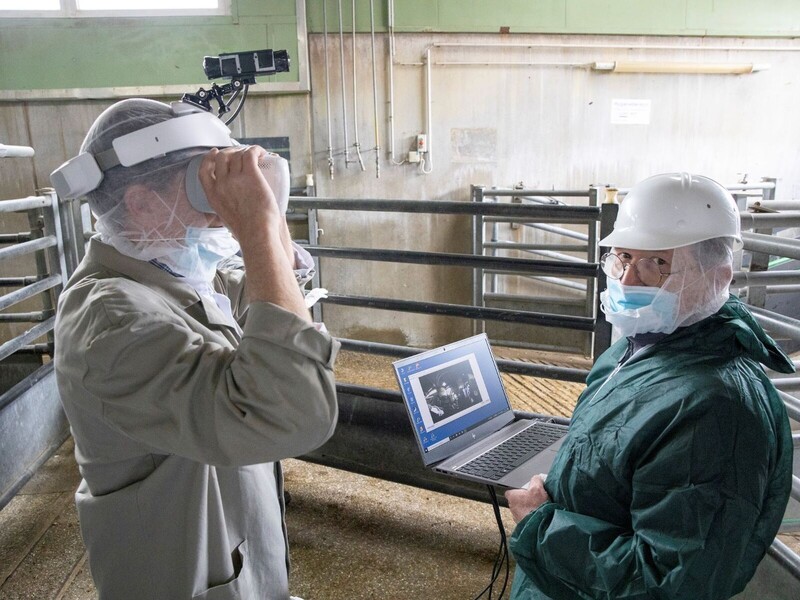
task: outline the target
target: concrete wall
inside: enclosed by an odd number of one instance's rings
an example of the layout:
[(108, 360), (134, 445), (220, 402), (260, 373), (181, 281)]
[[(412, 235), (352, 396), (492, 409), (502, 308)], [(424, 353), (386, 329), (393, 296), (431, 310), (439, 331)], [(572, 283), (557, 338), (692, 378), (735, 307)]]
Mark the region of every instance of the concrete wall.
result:
[[(338, 30), (328, 36), (331, 144), (334, 157), (334, 179), (329, 178), (324, 35), (310, 35), (314, 168), (319, 196), (370, 198), (409, 198), (469, 201), (470, 185), (510, 187), (522, 181), (527, 189), (586, 189), (593, 184), (626, 187), (653, 173), (681, 170), (703, 173), (731, 185), (745, 174), (750, 182), (763, 177), (778, 177), (778, 198), (800, 197), (800, 152), (793, 132), (800, 131), (800, 116), (793, 105), (800, 74), (800, 45), (794, 40), (776, 40), (594, 36), (399, 34), (395, 36), (394, 103), (395, 160), (401, 161), (414, 146), (416, 134), (426, 132), (431, 146), (432, 171), (426, 175), (418, 165), (388, 163), (389, 88), (387, 35), (376, 35), (380, 178), (376, 178), (371, 49), (370, 35), (356, 35), (357, 114), (353, 105), (352, 70), (352, 36), (344, 35), (344, 73), (349, 152), (353, 160), (355, 114), (366, 171), (346, 162)], [(360, 213), (347, 219), (332, 212), (322, 214), (323, 244), (460, 251), (469, 249), (469, 224), (467, 219)], [(470, 274), (464, 270), (367, 263), (353, 264), (330, 260), (322, 263), (323, 285), (337, 293), (365, 294), (447, 302), (464, 302), (470, 299)], [(325, 307), (326, 319), (340, 335), (390, 336), (421, 346), (468, 333), (462, 320), (396, 315)], [(652, 74), (599, 73), (584, 66), (592, 62), (621, 60), (705, 63), (770, 63), (770, 69), (747, 75)], [(623, 99), (649, 103), (649, 116), (644, 124), (617, 124), (612, 118), (612, 106)], [(433, 47), (430, 84), (432, 128), (426, 131), (424, 52), (433, 44), (463, 44)], [(554, 242), (551, 236), (506, 230), (501, 234), (519, 241)], [(543, 284), (532, 291), (538, 294), (576, 296), (557, 287)], [(510, 280), (500, 291), (521, 291), (521, 286)]]

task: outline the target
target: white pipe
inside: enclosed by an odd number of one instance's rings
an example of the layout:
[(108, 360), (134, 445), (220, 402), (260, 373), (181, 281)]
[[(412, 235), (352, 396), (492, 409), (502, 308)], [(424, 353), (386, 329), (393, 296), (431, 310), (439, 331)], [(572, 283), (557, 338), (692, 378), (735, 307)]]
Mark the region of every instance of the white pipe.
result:
[(451, 42), (436, 42), (431, 45), (437, 47), (478, 47), (501, 48), (563, 48), (586, 49), (644, 49), (667, 50), (681, 50), (758, 51), (789, 52), (800, 51), (800, 45), (794, 46), (771, 47), (765, 46), (717, 46), (689, 45), (685, 46), (669, 45), (625, 44), (598, 44), (566, 43), (495, 43)]
[(345, 82), (344, 53), (344, 46), (343, 25), (341, 0), (338, 0), (338, 13), (339, 29), (340, 51), (341, 84), (342, 96), (343, 125), (344, 137), (344, 149), (345, 167), (347, 168), (350, 162), (349, 151), (348, 133)]
[(353, 89), (353, 97), (354, 113), (353, 117), (354, 129), (354, 148), (358, 162), (362, 171), (366, 171), (360, 151), (360, 147), (358, 127), (358, 123), (359, 115), (357, 98), (358, 94), (357, 85), (357, 75), (356, 58), (357, 54), (356, 41), (356, 0), (352, 0), (352, 47), (353, 69), (352, 75)]
[[(580, 62), (545, 62), (523, 61), (437, 61), (432, 64), (435, 66), (528, 66), (559, 67), (590, 68), (592, 63)], [(404, 66), (418, 66), (424, 63), (398, 63)]]
[(395, 144), (394, 133), (394, 76), (395, 50), (394, 27), (394, 0), (388, 0), (388, 18), (389, 41), (388, 56), (388, 67), (389, 104), (388, 108), (389, 138), (388, 142), (389, 150), (389, 158), (390, 164), (398, 166), (404, 164), (404, 160), (397, 162), (394, 156), (394, 148)]
[(425, 52), (425, 83), (426, 113), (427, 161), (429, 168), (425, 168), (426, 158), (421, 158), (421, 167), (423, 172), (427, 174), (431, 173), (433, 169), (431, 156), (432, 152), (432, 97), (431, 74), (431, 55), (432, 47), (429, 45)]
[(0, 158), (25, 157), (30, 157), (34, 156), (34, 151), (33, 147), (0, 144)]
[(334, 180), (334, 163), (332, 145), (332, 127), (330, 101), (330, 76), (328, 46), (327, 13), (327, 0), (322, 0), (323, 8), (324, 34), (325, 79), (326, 95), (326, 108), (327, 122), (328, 144), (327, 150), (328, 156), (328, 164), (330, 179)]
[(594, 62), (591, 66), (592, 70), (614, 73), (648, 73), (671, 74), (748, 74), (769, 69), (769, 64), (742, 63), (688, 62), (652, 61), (613, 61), (611, 62)]
[(373, 94), (374, 113), (375, 153), (376, 178), (380, 178), (380, 138), (378, 114), (378, 100), (377, 77), (377, 72), (375, 46), (374, 2), (374, 0), (370, 0), (370, 22), (371, 44), (372, 66)]

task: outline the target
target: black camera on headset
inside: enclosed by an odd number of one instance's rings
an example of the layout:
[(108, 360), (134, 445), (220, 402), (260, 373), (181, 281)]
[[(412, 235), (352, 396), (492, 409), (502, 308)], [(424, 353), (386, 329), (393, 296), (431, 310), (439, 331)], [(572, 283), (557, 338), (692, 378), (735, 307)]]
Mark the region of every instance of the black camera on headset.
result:
[(208, 79), (229, 78), (233, 80), (240, 80), (244, 83), (253, 84), (256, 76), (267, 76), (282, 72), (288, 72), (290, 68), (290, 59), (287, 50), (276, 50), (266, 49), (255, 51), (248, 51), (224, 54), (217, 56), (205, 56), (203, 62), (203, 68)]
[[(234, 99), (242, 95), (234, 114), (224, 123), (228, 124), (234, 120), (243, 106), (249, 85), (256, 83), (256, 76), (267, 76), (282, 72), (288, 72), (290, 68), (290, 59), (287, 50), (260, 50), (221, 54), (217, 56), (204, 56), (203, 69), (208, 79), (227, 78), (231, 80), (221, 86), (214, 83), (209, 91), (201, 87), (195, 94), (183, 94), (182, 101), (207, 111), (212, 111), (211, 100), (217, 101), (218, 106), (217, 112), (220, 117), (231, 110), (230, 106)], [(229, 100), (224, 98), (230, 94)]]

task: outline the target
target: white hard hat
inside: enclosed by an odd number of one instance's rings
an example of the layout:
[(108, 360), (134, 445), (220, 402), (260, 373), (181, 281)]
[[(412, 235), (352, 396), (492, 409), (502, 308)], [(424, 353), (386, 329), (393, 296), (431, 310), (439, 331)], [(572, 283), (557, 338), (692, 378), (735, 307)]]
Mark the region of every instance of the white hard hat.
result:
[(635, 185), (621, 203), (613, 232), (598, 242), (600, 246), (647, 250), (663, 250), (676, 248), (714, 238), (725, 237), (734, 239), (734, 249), (741, 248), (740, 217), (736, 204), (731, 194), (721, 185), (708, 177), (686, 173), (669, 173), (652, 176)]

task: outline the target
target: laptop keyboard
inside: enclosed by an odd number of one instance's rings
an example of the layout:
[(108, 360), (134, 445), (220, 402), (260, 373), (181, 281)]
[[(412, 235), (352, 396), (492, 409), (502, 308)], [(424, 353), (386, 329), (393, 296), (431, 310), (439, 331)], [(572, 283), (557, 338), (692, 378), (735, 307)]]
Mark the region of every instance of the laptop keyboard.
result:
[(457, 472), (494, 480), (498, 480), (555, 442), (565, 434), (567, 426), (555, 424), (538, 422), (514, 435), (495, 447), (458, 468)]

